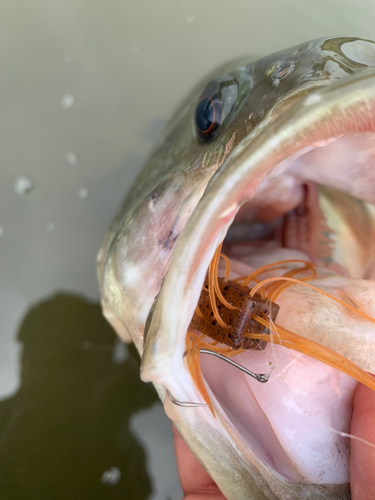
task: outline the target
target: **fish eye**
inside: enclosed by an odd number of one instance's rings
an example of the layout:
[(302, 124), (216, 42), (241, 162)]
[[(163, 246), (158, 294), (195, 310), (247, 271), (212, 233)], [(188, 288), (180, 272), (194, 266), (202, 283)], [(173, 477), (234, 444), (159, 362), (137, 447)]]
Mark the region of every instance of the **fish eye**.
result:
[(225, 77), (212, 82), (206, 86), (199, 99), (195, 111), (194, 122), (196, 134), (199, 141), (203, 143), (207, 143), (215, 137), (219, 131), (222, 124), (232, 108), (238, 96), (238, 82), (232, 78)]
[(198, 139), (202, 142), (207, 142), (214, 138), (218, 131), (222, 120), (222, 104), (219, 96), (213, 87), (208, 85), (200, 97), (200, 98), (196, 107), (195, 116), (195, 126)]

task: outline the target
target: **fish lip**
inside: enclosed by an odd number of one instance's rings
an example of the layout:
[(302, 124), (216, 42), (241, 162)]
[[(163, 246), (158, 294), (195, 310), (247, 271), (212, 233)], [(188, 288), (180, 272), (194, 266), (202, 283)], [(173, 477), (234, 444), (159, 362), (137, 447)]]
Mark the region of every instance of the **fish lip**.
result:
[[(290, 108), (281, 116), (267, 126), (250, 142), (245, 142), (228, 155), (225, 161), (212, 178), (203, 196), (179, 237), (173, 253), (169, 269), (154, 307), (148, 318), (147, 336), (142, 357), (141, 376), (143, 380), (165, 385), (173, 392), (172, 372), (175, 367), (176, 352), (183, 353), (184, 347), (183, 339), (188, 328), (208, 265), (219, 242), (223, 239), (241, 204), (256, 193), (260, 185), (270, 174), (275, 175), (276, 171), (285, 160), (309, 147), (314, 143), (343, 135), (375, 131), (375, 68), (366, 68), (358, 75), (321, 89)], [(172, 311), (179, 311), (178, 318)], [(190, 399), (198, 395), (190, 393)]]

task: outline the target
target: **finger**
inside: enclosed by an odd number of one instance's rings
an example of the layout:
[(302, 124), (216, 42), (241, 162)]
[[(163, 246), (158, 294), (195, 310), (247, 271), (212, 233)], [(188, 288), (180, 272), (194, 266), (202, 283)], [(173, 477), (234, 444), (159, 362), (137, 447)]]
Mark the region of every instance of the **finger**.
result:
[(176, 429), (174, 425), (172, 425), (174, 437), (175, 450), (180, 480), (185, 495), (184, 500), (225, 500), (217, 486), (192, 453)]
[[(358, 500), (373, 500), (375, 488), (375, 447), (367, 445), (363, 441), (352, 439), (350, 445), (350, 474), (352, 498)], [(351, 434), (375, 445), (375, 392), (369, 389), (362, 384), (358, 384), (353, 401), (353, 409), (351, 425)]]

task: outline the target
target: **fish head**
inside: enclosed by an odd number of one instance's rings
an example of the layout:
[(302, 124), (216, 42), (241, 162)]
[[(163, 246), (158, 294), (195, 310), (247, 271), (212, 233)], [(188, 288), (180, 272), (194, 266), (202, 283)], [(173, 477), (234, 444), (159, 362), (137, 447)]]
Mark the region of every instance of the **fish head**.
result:
[[(274, 367), (267, 384), (261, 384), (218, 360), (199, 355), (209, 406), (186, 362), (186, 339), (208, 269), (219, 244), (226, 238), (233, 260), (232, 279), (285, 257), (309, 260), (318, 266), (313, 286), (356, 306), (363, 316), (298, 283), (280, 292), (278, 298), (280, 326), (337, 353), (366, 371), (375, 371), (373, 322), (363, 317), (375, 317), (372, 277), (375, 187), (375, 170), (371, 168), (375, 141), (375, 44), (368, 40), (340, 37), (315, 40), (253, 62), (240, 61), (229, 64), (197, 86), (168, 123), (164, 135), (115, 218), (98, 255), (98, 273), (104, 313), (123, 339), (133, 339), (142, 357), (141, 378), (155, 384), (169, 417), (173, 420), (186, 442), (229, 500), (260, 499), (349, 498), (348, 475), (348, 444), (344, 434), (348, 431), (352, 396), (357, 382), (351, 377), (303, 353), (271, 344), (263, 351), (244, 352), (236, 358), (248, 367), (264, 373)], [(369, 342), (364, 350), (359, 336)]]

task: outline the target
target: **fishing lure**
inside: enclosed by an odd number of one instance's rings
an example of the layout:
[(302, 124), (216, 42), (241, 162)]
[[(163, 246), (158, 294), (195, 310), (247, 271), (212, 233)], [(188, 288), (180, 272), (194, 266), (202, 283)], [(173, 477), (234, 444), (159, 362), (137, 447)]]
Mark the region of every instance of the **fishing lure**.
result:
[[(250, 338), (248, 333), (263, 334), (270, 333), (269, 329), (254, 319), (254, 315), (258, 315), (267, 321), (268, 318), (275, 321), (279, 308), (277, 304), (264, 298), (258, 293), (250, 297), (251, 289), (234, 281), (223, 278), (217, 278), (218, 287), (221, 295), (215, 297), (217, 314), (212, 310), (212, 296), (208, 292), (208, 278), (203, 289), (207, 292), (201, 294), (196, 311), (191, 322), (190, 326), (210, 337), (215, 341), (224, 344), (234, 349), (264, 349), (267, 343), (260, 339)], [(226, 307), (229, 305), (235, 305), (235, 309)], [(224, 299), (223, 304), (220, 298)]]
[[(208, 272), (186, 339), (186, 350), (185, 354), (189, 370), (207, 405), (213, 413), (212, 404), (206, 389), (200, 369), (199, 352), (215, 355), (223, 359), (240, 354), (247, 349), (264, 349), (267, 342), (278, 344), (293, 349), (325, 363), (347, 374), (375, 391), (375, 381), (373, 377), (343, 356), (323, 346), (290, 331), (275, 323), (279, 307), (275, 301), (283, 290), (294, 283), (306, 286), (321, 294), (325, 295), (355, 313), (375, 323), (375, 319), (359, 311), (342, 300), (306, 282), (317, 276), (313, 264), (307, 261), (296, 259), (280, 261), (263, 266), (247, 276), (230, 280), (230, 259), (221, 252), (222, 243), (217, 249), (209, 267)], [(260, 281), (258, 277), (267, 271), (285, 268), (288, 264), (303, 264), (303, 266), (287, 271), (281, 276), (270, 277)], [(217, 277), (220, 257), (225, 260), (226, 268), (224, 278)], [(249, 373), (249, 375), (261, 382), (267, 381), (270, 375)], [(231, 363), (246, 373), (247, 369), (236, 363)], [(205, 340), (206, 335), (214, 340), (208, 344)], [(248, 286), (255, 282), (253, 287)]]

